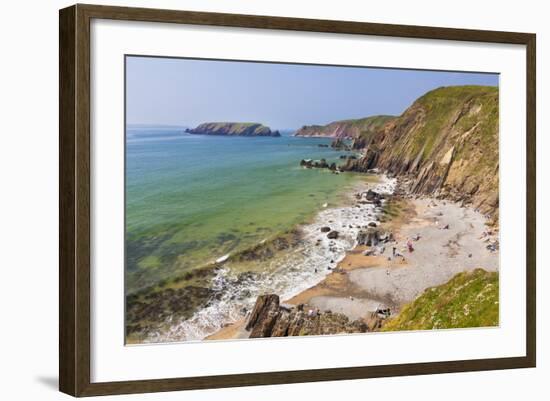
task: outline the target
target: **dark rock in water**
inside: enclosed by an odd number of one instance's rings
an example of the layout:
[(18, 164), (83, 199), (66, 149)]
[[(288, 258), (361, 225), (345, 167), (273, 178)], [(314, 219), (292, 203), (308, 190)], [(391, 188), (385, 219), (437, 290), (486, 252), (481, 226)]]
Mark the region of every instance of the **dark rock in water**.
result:
[(340, 172), (336, 163), (331, 163), (330, 165), (324, 158), (319, 160), (306, 159), (302, 159), (300, 162), (300, 166), (308, 168), (327, 168), (334, 172), (340, 173), (338, 172)]
[(333, 231), (332, 231), (327, 234), (327, 238), (332, 239), (337, 239), (339, 235), (339, 232), (335, 230)]
[(311, 159), (302, 159), (300, 162), (300, 166), (308, 168), (328, 168), (330, 167), (325, 158), (317, 161), (315, 161)]
[(346, 315), (331, 312), (321, 313), (317, 310), (311, 310), (305, 311), (303, 303), (294, 308), (290, 308), (280, 305), (278, 295), (263, 295), (258, 298), (246, 326), (246, 330), (251, 331), (249, 338), (268, 337), (276, 337), (333, 334), (344, 333), (359, 333), (368, 331), (368, 325), (361, 320), (351, 321)]
[[(126, 297), (126, 333), (140, 335), (158, 329), (168, 318), (181, 319), (187, 319), (191, 317), (195, 311), (205, 307), (213, 300), (219, 299), (222, 295), (221, 292), (199, 286), (190, 285), (177, 289), (169, 288), (158, 290), (153, 290), (154, 287), (144, 289), (137, 293), (131, 294)], [(196, 277), (204, 272), (197, 271), (191, 274)]]
[(271, 240), (261, 243), (237, 253), (232, 256), (232, 260), (237, 261), (253, 261), (251, 260), (261, 261), (266, 260), (271, 258), (279, 251), (290, 249), (300, 244), (301, 238), (301, 234), (299, 231), (295, 230), (288, 233), (279, 235)]
[(321, 159), (321, 160), (317, 162), (317, 161), (313, 163), (313, 166), (316, 168), (328, 168), (329, 166), (326, 160), (327, 159)]
[(366, 192), (366, 200), (371, 201), (379, 200), (382, 199), (382, 196), (378, 193), (370, 189)]
[(331, 228), (327, 226), (324, 226), (320, 228), (320, 231), (324, 233), (326, 232), (330, 232), (331, 230)]
[(327, 148), (330, 146), (327, 144), (318, 144), (318, 147)]

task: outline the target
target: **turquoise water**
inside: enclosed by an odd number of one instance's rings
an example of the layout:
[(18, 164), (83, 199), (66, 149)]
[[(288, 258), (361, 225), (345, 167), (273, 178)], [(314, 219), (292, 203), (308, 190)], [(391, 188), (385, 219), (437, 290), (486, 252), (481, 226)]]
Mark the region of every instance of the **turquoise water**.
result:
[(184, 271), (202, 266), (228, 253), (241, 250), (307, 221), (327, 202), (335, 203), (343, 189), (355, 182), (360, 177), (350, 174), (333, 174), (327, 170), (304, 169), (298, 165), (302, 158), (337, 160), (343, 152), (317, 146), (330, 143), (330, 139), (285, 136), (278, 138), (253, 138), (191, 135), (183, 133), (183, 129), (165, 128), (141, 128), (127, 130), (126, 163), (126, 248), (127, 261), (126, 274), (127, 290), (132, 291)]

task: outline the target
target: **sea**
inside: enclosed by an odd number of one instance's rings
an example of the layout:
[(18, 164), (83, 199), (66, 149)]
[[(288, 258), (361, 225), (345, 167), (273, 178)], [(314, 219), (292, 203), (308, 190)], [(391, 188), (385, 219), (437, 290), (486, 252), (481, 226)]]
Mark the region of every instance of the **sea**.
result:
[[(345, 236), (323, 247), (314, 246), (327, 239), (318, 229), (321, 225), (347, 218), (341, 213), (350, 213), (351, 208), (339, 208), (348, 200), (350, 190), (370, 180), (368, 176), (350, 173), (334, 174), (327, 169), (305, 169), (299, 165), (301, 159), (325, 159), (329, 162), (341, 162), (340, 156), (350, 153), (323, 146), (330, 144), (331, 139), (295, 137), (283, 130), (281, 137), (236, 137), (192, 135), (177, 127), (128, 127), (126, 134), (126, 177), (125, 181), (126, 257), (125, 276), (126, 292), (130, 293), (221, 259), (298, 227), (310, 233), (310, 243), (289, 259), (278, 261), (276, 266), (266, 266), (262, 282), (248, 283), (246, 291), (250, 295), (242, 304), (249, 305), (261, 291), (279, 291), (289, 296), (321, 280), (318, 270), (326, 258), (342, 258), (345, 250), (353, 246), (353, 236)], [(197, 314), (188, 322), (177, 322), (169, 333), (154, 333), (150, 341), (175, 341), (200, 339), (217, 330), (229, 320), (237, 318), (243, 306), (231, 301), (233, 295), (229, 293), (224, 305), (218, 304)], [(227, 285), (233, 267), (229, 264), (220, 270), (212, 285)], [(331, 256), (324, 253), (330, 247), (340, 251)]]

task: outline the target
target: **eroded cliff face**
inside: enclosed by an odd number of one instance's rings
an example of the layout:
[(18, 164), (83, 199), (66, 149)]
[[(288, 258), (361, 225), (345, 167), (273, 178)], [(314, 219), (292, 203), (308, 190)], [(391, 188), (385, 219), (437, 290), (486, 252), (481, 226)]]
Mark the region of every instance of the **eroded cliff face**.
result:
[(203, 123), (193, 129), (186, 129), (186, 132), (192, 134), (208, 135), (231, 136), (268, 136), (277, 137), (281, 136), (279, 131), (273, 131), (268, 127), (258, 123), (220, 122), (213, 122), (209, 123)]
[(362, 135), (367, 135), (379, 128), (388, 121), (394, 118), (393, 116), (374, 116), (366, 118), (337, 121), (324, 125), (314, 125), (304, 126), (294, 133), (295, 136), (312, 137), (352, 138), (358, 138)]
[(365, 171), (376, 168), (394, 175), (403, 177), (408, 183), (410, 191), (415, 194), (427, 194), (464, 202), (492, 216), (498, 222), (499, 191), (499, 108), (498, 88), (482, 86), (457, 86), (439, 88), (428, 93), (420, 98), (399, 117), (386, 123), (359, 146), (363, 151), (364, 156), (356, 160), (348, 160), (341, 169), (351, 171)]

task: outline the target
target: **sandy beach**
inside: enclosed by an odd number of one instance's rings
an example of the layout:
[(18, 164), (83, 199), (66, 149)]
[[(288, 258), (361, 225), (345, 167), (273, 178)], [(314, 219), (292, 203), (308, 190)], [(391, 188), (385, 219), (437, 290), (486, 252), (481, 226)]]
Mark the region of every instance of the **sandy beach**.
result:
[[(306, 308), (318, 309), (322, 312), (329, 311), (345, 314), (352, 320), (366, 319), (379, 309), (390, 308), (392, 315), (397, 314), (403, 305), (414, 300), (427, 288), (445, 283), (458, 273), (481, 267), (488, 271), (497, 271), (499, 264), (498, 252), (492, 252), (486, 248), (488, 244), (498, 239), (498, 235), (487, 228), (484, 216), (472, 209), (452, 202), (427, 198), (399, 199), (400, 212), (393, 218), (381, 224), (380, 228), (393, 233), (396, 242), (386, 243), (382, 253), (375, 256), (365, 256), (366, 246), (357, 246), (346, 254), (334, 270), (319, 283), (284, 301), (292, 305), (304, 304)], [(247, 338), (247, 333), (243, 328), (245, 319), (225, 327), (207, 339), (226, 339)], [(414, 251), (408, 251), (406, 244), (410, 239)], [(393, 256), (394, 246), (397, 253), (404, 256)]]

